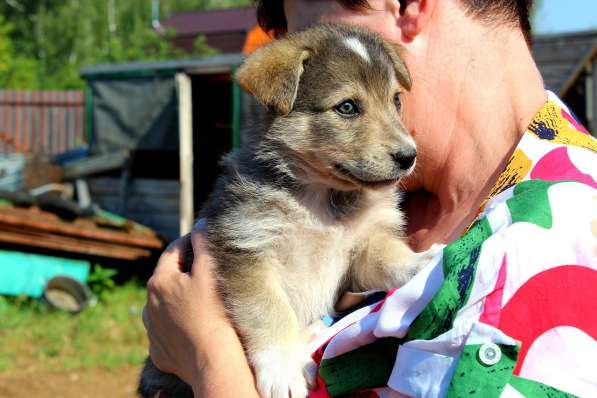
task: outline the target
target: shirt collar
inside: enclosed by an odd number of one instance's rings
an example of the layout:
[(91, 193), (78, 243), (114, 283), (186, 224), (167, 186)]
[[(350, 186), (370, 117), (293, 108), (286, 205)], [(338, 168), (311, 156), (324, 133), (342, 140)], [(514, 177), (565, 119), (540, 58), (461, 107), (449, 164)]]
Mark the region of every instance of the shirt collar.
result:
[(552, 91), (547, 91), (548, 99), (534, 117), (522, 136), (515, 150), (511, 156), (506, 166), (496, 181), (489, 194), (478, 209), (477, 216), (482, 214), (490, 200), (502, 192), (528, 178), (534, 164), (547, 152), (558, 146), (572, 145), (586, 148), (597, 153), (597, 142), (582, 125), (566, 105)]

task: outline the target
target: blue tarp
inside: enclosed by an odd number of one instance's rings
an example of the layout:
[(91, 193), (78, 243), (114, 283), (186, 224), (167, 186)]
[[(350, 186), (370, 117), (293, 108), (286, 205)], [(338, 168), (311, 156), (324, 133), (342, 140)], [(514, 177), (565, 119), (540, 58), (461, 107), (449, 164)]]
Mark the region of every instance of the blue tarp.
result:
[(27, 253), (0, 250), (0, 294), (11, 295), (26, 295), (32, 297), (38, 298), (42, 296), (44, 288), (48, 280), (56, 276), (68, 276), (84, 284), (89, 276), (90, 268), (90, 263), (87, 261), (70, 259)]

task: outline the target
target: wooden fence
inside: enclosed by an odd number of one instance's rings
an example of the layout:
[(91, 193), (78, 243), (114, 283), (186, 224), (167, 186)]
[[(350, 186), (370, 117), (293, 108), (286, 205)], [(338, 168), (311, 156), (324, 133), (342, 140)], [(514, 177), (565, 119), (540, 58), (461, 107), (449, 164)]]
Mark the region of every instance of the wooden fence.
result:
[(83, 91), (22, 91), (0, 90), (0, 153), (38, 153), (51, 155), (75, 148), (85, 143), (84, 126), (84, 117), (85, 97)]

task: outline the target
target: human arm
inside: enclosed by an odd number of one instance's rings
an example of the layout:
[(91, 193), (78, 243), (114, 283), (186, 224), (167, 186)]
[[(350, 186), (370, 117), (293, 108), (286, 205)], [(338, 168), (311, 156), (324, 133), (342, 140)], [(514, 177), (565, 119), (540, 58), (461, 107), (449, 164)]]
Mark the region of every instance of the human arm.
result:
[[(146, 327), (150, 345), (150, 356), (155, 365), (162, 371), (175, 374), (193, 388), (195, 396), (204, 398), (215, 397), (257, 397), (252, 372), (246, 360), (239, 338), (226, 316), (222, 302), (216, 291), (213, 275), (213, 263), (205, 248), (203, 234), (196, 232), (179, 239), (171, 244), (161, 256), (153, 275), (148, 282), (148, 300), (143, 312), (143, 320)], [(183, 272), (185, 254), (191, 245), (194, 253), (194, 259), (190, 274)]]

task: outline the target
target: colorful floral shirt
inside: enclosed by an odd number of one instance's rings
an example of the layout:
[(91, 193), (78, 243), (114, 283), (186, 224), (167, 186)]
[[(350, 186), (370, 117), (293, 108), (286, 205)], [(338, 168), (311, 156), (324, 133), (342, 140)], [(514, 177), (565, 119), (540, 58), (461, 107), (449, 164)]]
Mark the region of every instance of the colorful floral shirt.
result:
[(347, 396), (352, 397), (524, 397), (597, 396), (597, 141), (582, 127), (554, 94), (549, 93), (549, 99), (532, 121), (474, 223), (462, 237), (450, 244), (421, 272), (406, 285), (387, 294), (384, 299), (349, 314), (324, 332), (314, 344), (314, 359), (319, 366), (318, 389), (309, 394), (311, 398)]

